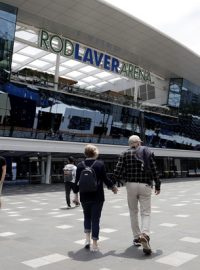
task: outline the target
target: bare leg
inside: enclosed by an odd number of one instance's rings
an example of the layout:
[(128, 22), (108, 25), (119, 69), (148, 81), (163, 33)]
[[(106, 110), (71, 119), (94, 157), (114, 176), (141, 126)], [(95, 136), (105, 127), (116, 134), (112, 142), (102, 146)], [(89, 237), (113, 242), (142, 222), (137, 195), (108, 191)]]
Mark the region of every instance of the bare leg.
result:
[(96, 251), (100, 250), (99, 249), (97, 241), (99, 240), (95, 240), (93, 239), (92, 251), (96, 252)]
[(85, 248), (88, 249), (90, 248), (90, 233), (86, 233), (85, 236), (86, 237), (85, 244)]

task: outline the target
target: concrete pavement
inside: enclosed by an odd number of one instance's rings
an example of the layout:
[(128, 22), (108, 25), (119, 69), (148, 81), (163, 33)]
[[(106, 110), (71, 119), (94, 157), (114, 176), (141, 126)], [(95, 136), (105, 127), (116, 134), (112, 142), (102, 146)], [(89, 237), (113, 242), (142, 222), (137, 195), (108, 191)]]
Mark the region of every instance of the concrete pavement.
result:
[(163, 269), (199, 270), (200, 260), (200, 179), (188, 179), (187, 181), (181, 180), (163, 181), (161, 194), (158, 196), (152, 195), (152, 225), (151, 244), (153, 251), (152, 256), (145, 256), (141, 249), (132, 246), (132, 238), (126, 196), (126, 189), (122, 187), (117, 195), (106, 189), (106, 201), (102, 212), (100, 238), (100, 252), (93, 253), (84, 249), (83, 216), (81, 207), (66, 210), (64, 188), (63, 184), (49, 185), (4, 186), (2, 202), (0, 229), (0, 270), (27, 270), (32, 269), (51, 270), (78, 269), (97, 270), (146, 269), (150, 270)]

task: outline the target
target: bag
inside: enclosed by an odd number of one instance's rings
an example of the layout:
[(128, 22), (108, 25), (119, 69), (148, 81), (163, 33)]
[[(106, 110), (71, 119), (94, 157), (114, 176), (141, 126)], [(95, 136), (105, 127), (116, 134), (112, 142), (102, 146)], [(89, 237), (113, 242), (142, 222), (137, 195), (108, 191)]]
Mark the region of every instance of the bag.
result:
[(73, 173), (72, 175), (73, 170), (67, 169), (65, 169), (64, 172), (64, 182), (72, 182), (73, 178)]
[(79, 182), (79, 191), (82, 192), (93, 192), (97, 191), (98, 185), (98, 184), (95, 172), (92, 167), (93, 167), (96, 161), (91, 165), (93, 166), (86, 166), (85, 162), (83, 160), (82, 164), (83, 164), (85, 168), (81, 171)]
[(150, 173), (151, 171), (150, 158), (153, 157), (153, 154), (149, 151), (147, 147), (143, 146), (139, 146), (136, 150), (131, 149), (129, 150), (134, 151), (134, 155), (136, 160), (141, 162), (141, 170), (147, 172), (145, 173)]

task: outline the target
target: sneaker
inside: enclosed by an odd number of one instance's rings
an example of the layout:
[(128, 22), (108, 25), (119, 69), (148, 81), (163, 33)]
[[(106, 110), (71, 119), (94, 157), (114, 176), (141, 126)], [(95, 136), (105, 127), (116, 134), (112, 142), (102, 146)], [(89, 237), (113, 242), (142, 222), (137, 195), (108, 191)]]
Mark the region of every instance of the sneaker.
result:
[(150, 237), (144, 233), (139, 237), (139, 239), (141, 244), (143, 248), (143, 252), (147, 255), (150, 255), (152, 252), (149, 242), (150, 241)]
[(141, 246), (140, 239), (139, 238), (135, 238), (133, 241), (133, 245), (137, 247)]
[(97, 245), (92, 245), (91, 251), (94, 252), (98, 252), (99, 250), (99, 246)]
[(74, 202), (75, 206), (79, 206), (80, 204), (78, 201), (74, 200), (73, 199), (73, 204)]
[(67, 209), (71, 209), (71, 205), (69, 205), (68, 204)]
[(84, 249), (85, 248), (86, 249), (90, 249), (90, 241), (86, 240), (85, 243)]

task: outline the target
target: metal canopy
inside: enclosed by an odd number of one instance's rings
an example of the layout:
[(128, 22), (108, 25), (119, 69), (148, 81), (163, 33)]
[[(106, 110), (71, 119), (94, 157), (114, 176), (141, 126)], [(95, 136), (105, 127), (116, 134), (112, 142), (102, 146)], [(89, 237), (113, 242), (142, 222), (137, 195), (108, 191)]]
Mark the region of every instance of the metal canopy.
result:
[(170, 38), (135, 18), (99, 1), (93, 0), (57, 0), (53, 1), (49, 0), (3, 0), (3, 2), (19, 7), (18, 17), (18, 21), (59, 34), (113, 55), (149, 70), (153, 73), (165, 78), (174, 77), (182, 77), (189, 80), (194, 83), (200, 85), (200, 78), (199, 74), (200, 66), (200, 61), (199, 56)]

